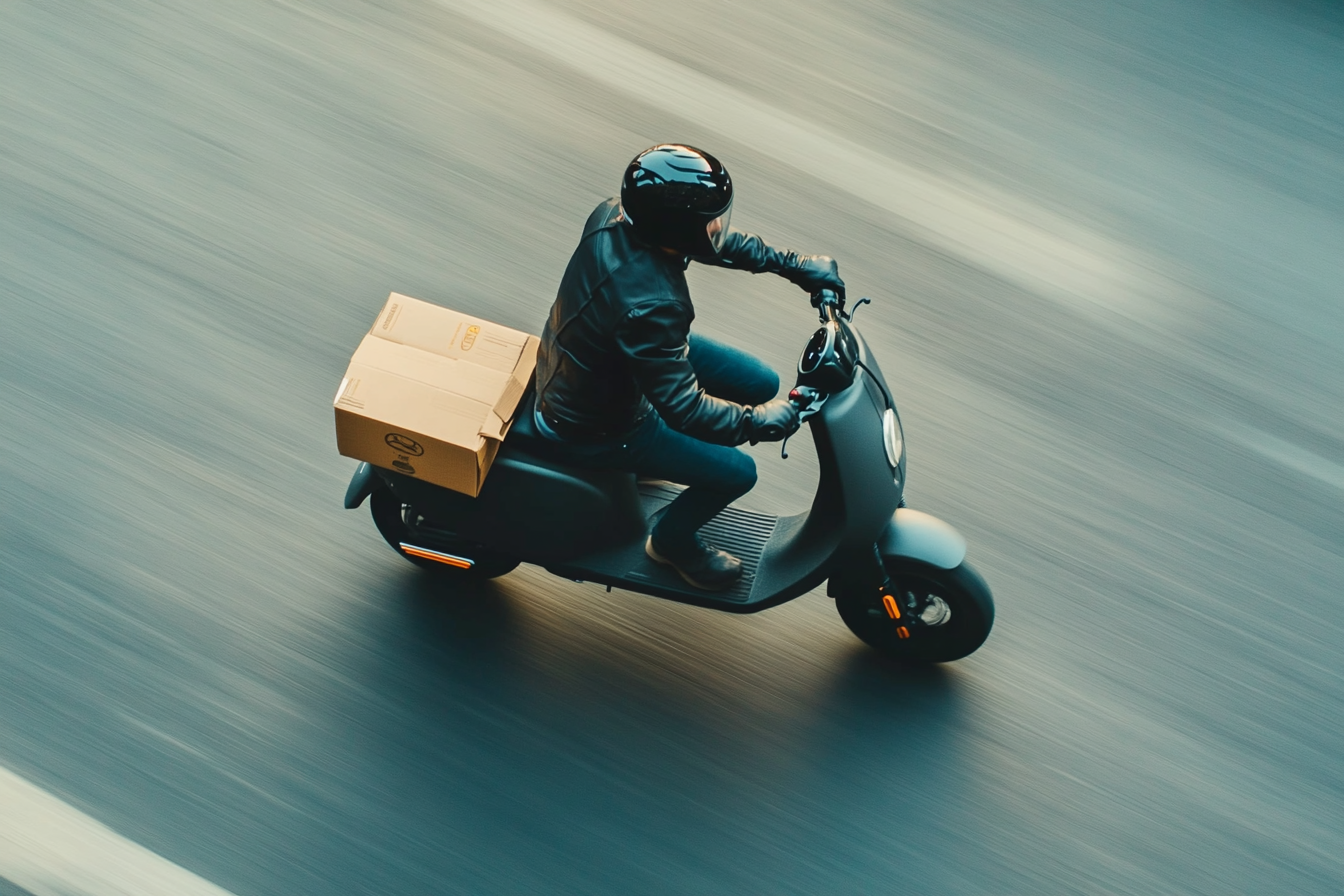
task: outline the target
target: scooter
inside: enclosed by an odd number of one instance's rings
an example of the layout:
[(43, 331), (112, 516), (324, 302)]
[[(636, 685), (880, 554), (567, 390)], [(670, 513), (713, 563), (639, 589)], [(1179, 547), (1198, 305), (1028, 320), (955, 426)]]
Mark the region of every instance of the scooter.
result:
[(533, 395), (527, 395), (476, 499), (401, 473), (360, 463), (347, 489), (345, 507), (353, 510), (369, 498), (376, 527), (391, 547), (411, 562), (441, 573), (446, 584), (504, 576), (521, 562), (537, 564), (556, 576), (728, 612), (755, 613), (806, 594), (825, 582), (841, 618), (856, 636), (883, 654), (909, 663), (941, 663), (966, 657), (987, 640), (995, 609), (988, 585), (966, 561), (967, 542), (951, 525), (903, 504), (907, 454), (896, 405), (871, 350), (839, 297), (826, 290), (813, 297), (822, 323), (805, 346), (789, 396), (810, 428), (819, 460), (820, 480), (809, 512), (780, 517), (731, 505), (700, 530), (705, 540), (742, 558), (743, 576), (732, 588), (718, 593), (697, 589), (645, 555), (645, 538), (682, 487), (667, 482), (638, 480), (630, 473), (573, 468), (549, 459), (533, 421)]

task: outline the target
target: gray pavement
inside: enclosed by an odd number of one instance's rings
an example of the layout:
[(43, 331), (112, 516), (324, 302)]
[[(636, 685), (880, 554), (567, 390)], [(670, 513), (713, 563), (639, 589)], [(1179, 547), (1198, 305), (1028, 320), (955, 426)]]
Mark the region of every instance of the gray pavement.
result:
[[(0, 763), (147, 848), (235, 893), (1339, 893), (1344, 887), (1344, 302), (1344, 10), (1328, 1), (980, 0), (683, 5), (451, 0), (90, 4), (5, 0), (0, 13)], [(912, 503), (959, 526), (1000, 605), (996, 632), (974, 657), (920, 674), (887, 667), (850, 635), (820, 592), (755, 617), (731, 617), (553, 579), (529, 566), (471, 594), (443, 594), (383, 545), (366, 514), (339, 509), (352, 462), (335, 455), (330, 403), (347, 357), (390, 289), (536, 331), (587, 211), (612, 192), (632, 152), (665, 138), (701, 144), (726, 160), (739, 188), (733, 223), (791, 247), (837, 255), (853, 292), (875, 298), (860, 318), (897, 392), (909, 442)], [(779, 279), (704, 269), (691, 273), (701, 328), (789, 369), (814, 323), (801, 293)], [(788, 461), (761, 445), (756, 507), (795, 511), (809, 499), (816, 459), (802, 439)], [(699, 106), (686, 85), (722, 85)]]

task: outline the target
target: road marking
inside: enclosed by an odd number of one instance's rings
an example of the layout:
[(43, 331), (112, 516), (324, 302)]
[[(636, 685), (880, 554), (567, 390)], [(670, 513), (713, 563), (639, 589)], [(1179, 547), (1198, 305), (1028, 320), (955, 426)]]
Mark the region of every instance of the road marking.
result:
[(1228, 437), (1287, 468), (1344, 491), (1344, 466), (1327, 459), (1287, 441), (1263, 432), (1252, 430), (1245, 433), (1235, 433), (1229, 430), (1222, 430)]
[(227, 896), (231, 894), (132, 841), (6, 769), (0, 768), (0, 876), (37, 896)]
[(1080, 310), (1104, 309), (1153, 324), (1178, 288), (1154, 273), (1115, 241), (1086, 231), (1078, 222), (984, 183), (951, 181), (830, 134), (751, 95), (534, 0), (434, 0), (443, 7), (497, 31), (552, 58), (611, 89), (712, 130), (904, 219), (924, 242), (1016, 284)]

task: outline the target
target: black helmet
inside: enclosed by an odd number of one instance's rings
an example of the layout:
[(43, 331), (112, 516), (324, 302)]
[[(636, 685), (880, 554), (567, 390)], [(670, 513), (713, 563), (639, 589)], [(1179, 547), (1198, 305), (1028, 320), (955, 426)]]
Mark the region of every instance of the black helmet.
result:
[(732, 183), (727, 171), (719, 161), (704, 151), (680, 144), (661, 144), (643, 151), (632, 160), (626, 170), (621, 191), (621, 202), (625, 220), (643, 242), (694, 256), (717, 256), (727, 234), (732, 201)]

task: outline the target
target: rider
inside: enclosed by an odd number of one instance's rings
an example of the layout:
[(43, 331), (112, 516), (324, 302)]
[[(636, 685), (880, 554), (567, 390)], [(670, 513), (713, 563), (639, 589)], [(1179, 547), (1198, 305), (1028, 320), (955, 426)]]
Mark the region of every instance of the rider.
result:
[(757, 236), (729, 229), (733, 190), (727, 170), (710, 154), (686, 145), (661, 144), (639, 153), (626, 168), (620, 198), (605, 201), (592, 212), (564, 275), (542, 335), (537, 371), (536, 425), (559, 458), (581, 466), (623, 470), (688, 486), (667, 508), (646, 542), (646, 554), (659, 563), (670, 564), (694, 587), (713, 590), (729, 588), (741, 577), (741, 560), (704, 542), (696, 531), (756, 483), (755, 461), (732, 445), (780, 440), (800, 428), (798, 410), (786, 399), (777, 399), (779, 376), (755, 357), (689, 331), (694, 312), (685, 277), (688, 261), (780, 275), (811, 293), (824, 288), (844, 293), (836, 262), (827, 256), (807, 256), (771, 248)]

